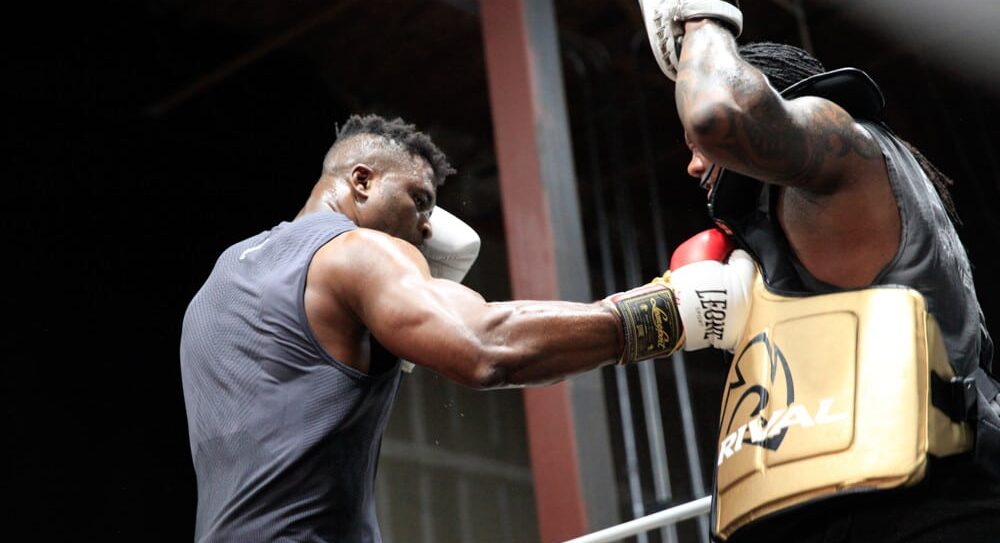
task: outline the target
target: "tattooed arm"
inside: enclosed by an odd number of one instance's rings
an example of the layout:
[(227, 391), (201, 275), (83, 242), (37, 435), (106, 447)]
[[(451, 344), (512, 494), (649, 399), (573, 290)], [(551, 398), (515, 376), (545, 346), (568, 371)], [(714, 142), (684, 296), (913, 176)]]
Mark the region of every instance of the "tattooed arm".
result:
[(832, 102), (814, 96), (785, 101), (768, 83), (764, 75), (739, 57), (732, 34), (712, 21), (703, 19), (687, 23), (675, 94), (679, 115), (692, 144), (711, 161), (720, 166), (767, 182), (796, 187), (820, 194), (834, 193), (851, 183), (885, 171), (878, 144), (848, 113)]

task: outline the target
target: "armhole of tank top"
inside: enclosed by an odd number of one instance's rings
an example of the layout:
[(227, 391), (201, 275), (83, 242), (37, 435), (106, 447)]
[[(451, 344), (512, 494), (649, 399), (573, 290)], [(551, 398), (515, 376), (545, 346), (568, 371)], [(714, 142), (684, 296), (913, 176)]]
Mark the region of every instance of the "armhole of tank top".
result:
[(892, 155), (889, 145), (896, 145), (894, 137), (892, 133), (874, 123), (858, 123), (861, 127), (869, 133), (877, 142), (886, 167), (887, 174), (900, 222), (900, 239), (894, 255), (876, 275), (870, 285), (878, 285), (897, 265), (901, 260), (909, 239), (911, 230), (908, 220), (909, 216), (904, 208), (907, 204), (901, 191), (900, 183), (905, 181), (899, 179), (900, 173), (899, 167)]
[(376, 382), (382, 375), (371, 376), (343, 362), (338, 360), (323, 348), (309, 322), (305, 306), (305, 292), (308, 275), (312, 260), (320, 249), (337, 237), (352, 230), (354, 228), (346, 228), (318, 244), (310, 254), (307, 263), (304, 267), (298, 281), (298, 288), (296, 298), (297, 311), (299, 323), (309, 340), (310, 344), (322, 360), (351, 378), (363, 382)]

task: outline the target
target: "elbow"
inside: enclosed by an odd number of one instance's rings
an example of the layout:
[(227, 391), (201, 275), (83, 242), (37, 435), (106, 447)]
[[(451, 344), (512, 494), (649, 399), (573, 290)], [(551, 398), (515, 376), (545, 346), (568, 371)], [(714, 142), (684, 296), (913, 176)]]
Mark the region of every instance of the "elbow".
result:
[(488, 390), (508, 387), (512, 384), (508, 380), (509, 374), (505, 367), (496, 364), (482, 364), (476, 368), (471, 382), (469, 386), (474, 389), (481, 390)]
[(707, 96), (685, 108), (681, 115), (682, 124), (693, 144), (710, 158), (715, 158), (713, 154), (725, 156), (733, 146), (746, 145), (745, 137), (739, 135), (752, 134), (772, 126), (781, 125), (788, 120), (789, 114), (784, 101), (769, 85), (763, 75), (748, 75), (740, 79), (740, 84), (723, 92)]
[(553, 371), (542, 367), (537, 357), (529, 356), (522, 352), (514, 352), (510, 350), (506, 350), (498, 356), (484, 359), (482, 363), (477, 364), (470, 377), (465, 384), (469, 387), (478, 390), (487, 390), (521, 388), (556, 384), (564, 380), (566, 376), (563, 372)]
[(461, 380), (462, 384), (472, 389), (481, 390), (516, 388), (545, 383), (532, 374), (531, 368), (537, 365), (537, 356), (522, 345), (514, 346), (503, 343), (480, 344), (473, 358), (473, 363), (468, 365)]
[(476, 361), (470, 365), (470, 370), (463, 380), (465, 385), (476, 390), (485, 390), (510, 387), (510, 371), (509, 364), (504, 363), (504, 357), (501, 349), (482, 346), (474, 359)]
[(475, 364), (474, 366), (461, 374), (462, 375), (453, 376), (453, 380), (465, 387), (475, 390), (489, 390), (503, 388), (507, 388), (513, 385), (508, 380), (508, 373), (502, 366), (491, 364)]
[(548, 384), (559, 381), (563, 377), (562, 373), (546, 367), (546, 357), (537, 337), (512, 330), (511, 323), (520, 320), (519, 311), (526, 311), (507, 307), (500, 307), (483, 321), (477, 332), (469, 335), (475, 339), (468, 344), (471, 363), (465, 366), (462, 377), (462, 384), (474, 389), (481, 390), (521, 387)]
[(467, 345), (467, 351), (469, 363), (464, 365), (460, 382), (467, 387), (479, 390), (485, 390), (511, 386), (510, 380), (518, 365), (517, 361), (519, 349), (510, 344), (508, 335), (502, 332), (503, 326), (513, 317), (513, 311), (509, 308), (502, 308), (492, 312), (467, 336), (470, 340)]
[(693, 145), (701, 152), (711, 156), (715, 150), (731, 132), (731, 128), (744, 111), (735, 102), (718, 100), (700, 104), (686, 113), (682, 120), (684, 128)]

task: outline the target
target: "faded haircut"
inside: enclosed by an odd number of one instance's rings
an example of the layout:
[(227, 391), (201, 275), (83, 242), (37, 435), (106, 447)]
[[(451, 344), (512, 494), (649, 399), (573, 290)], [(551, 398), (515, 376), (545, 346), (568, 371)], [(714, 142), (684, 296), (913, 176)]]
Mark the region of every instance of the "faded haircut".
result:
[[(399, 118), (388, 120), (375, 114), (351, 115), (342, 126), (338, 127), (336, 133), (336, 139), (331, 149), (336, 147), (338, 143), (342, 142), (359, 135), (370, 135), (380, 137), (399, 145), (412, 155), (422, 157), (432, 167), (435, 186), (439, 186), (443, 184), (447, 176), (455, 173), (455, 169), (451, 166), (446, 155), (441, 151), (428, 135), (417, 130), (414, 125), (407, 123)], [(324, 170), (328, 169), (330, 165), (324, 162)]]
[[(790, 45), (770, 42), (753, 42), (738, 46), (738, 52), (742, 58), (765, 74), (773, 87), (779, 92), (808, 77), (827, 71), (821, 62), (808, 52), (800, 48)], [(950, 193), (950, 188), (955, 182), (941, 171), (912, 144), (896, 136), (899, 141), (909, 150), (932, 183), (941, 200), (952, 222), (957, 225), (961, 224), (955, 205)]]

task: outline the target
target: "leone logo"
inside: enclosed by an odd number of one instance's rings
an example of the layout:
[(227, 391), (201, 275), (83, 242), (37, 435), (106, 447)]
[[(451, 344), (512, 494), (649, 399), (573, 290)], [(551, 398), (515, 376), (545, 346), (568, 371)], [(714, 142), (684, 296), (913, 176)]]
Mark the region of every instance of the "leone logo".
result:
[[(796, 402), (794, 381), (790, 365), (783, 351), (764, 331), (750, 340), (740, 351), (733, 364), (732, 379), (727, 385), (722, 410), (721, 440), (719, 447), (718, 465), (741, 451), (744, 445), (751, 445), (777, 451), (787, 436), (790, 428), (796, 426), (806, 428), (847, 419), (848, 413), (831, 414), (833, 400), (829, 398), (820, 399), (812, 414), (806, 405)], [(745, 371), (746, 364), (750, 365), (749, 371)]]

